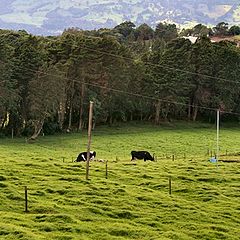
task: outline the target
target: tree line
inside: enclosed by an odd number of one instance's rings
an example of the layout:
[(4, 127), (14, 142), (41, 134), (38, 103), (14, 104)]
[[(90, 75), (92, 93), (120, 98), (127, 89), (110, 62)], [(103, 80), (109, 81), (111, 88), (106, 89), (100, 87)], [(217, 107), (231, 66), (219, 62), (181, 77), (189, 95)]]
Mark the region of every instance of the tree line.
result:
[[(111, 29), (101, 29), (89, 31), (74, 28), (65, 30), (60, 36), (34, 36), (23, 31), (0, 30), (0, 135), (29, 136), (29, 139), (36, 139), (40, 133), (51, 134), (60, 131), (81, 130), (86, 127), (88, 116), (88, 104), (90, 100), (94, 101), (94, 124), (113, 124), (119, 121), (150, 121), (156, 124), (173, 119), (180, 119), (194, 121), (199, 119), (212, 121), (215, 114), (213, 110), (218, 108), (226, 112), (240, 112), (239, 86), (240, 80), (240, 51), (236, 44), (231, 41), (211, 42), (211, 36), (234, 36), (240, 34), (240, 26), (234, 26), (229, 28), (227, 23), (220, 23), (211, 29), (201, 24), (197, 25), (191, 29), (183, 29), (180, 33), (175, 24), (159, 23), (154, 30), (145, 23), (137, 27), (131, 22), (124, 22)], [(197, 41), (193, 43), (183, 36), (197, 36)], [(233, 118), (229, 114), (226, 118)]]

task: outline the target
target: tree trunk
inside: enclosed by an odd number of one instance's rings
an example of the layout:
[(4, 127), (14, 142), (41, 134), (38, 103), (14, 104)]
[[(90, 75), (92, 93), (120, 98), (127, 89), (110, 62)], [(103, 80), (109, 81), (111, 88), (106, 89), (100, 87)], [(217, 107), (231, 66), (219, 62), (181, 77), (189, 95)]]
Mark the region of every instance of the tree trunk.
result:
[(95, 130), (96, 123), (97, 122), (93, 121), (92, 130)]
[(71, 129), (72, 123), (72, 101), (70, 104), (69, 116), (68, 127), (68, 131), (72, 130)]
[(164, 117), (164, 121), (167, 122), (168, 121), (169, 107), (169, 103), (168, 105), (167, 103), (165, 112)]
[(158, 100), (155, 105), (156, 109), (155, 118), (155, 124), (157, 124), (157, 126), (160, 122), (160, 100)]
[(113, 118), (111, 114), (109, 120), (109, 125), (112, 126), (113, 122)]
[(83, 129), (83, 107), (85, 92), (85, 86), (83, 82), (81, 89), (81, 98), (80, 109), (79, 124), (78, 131), (79, 129), (79, 131)]
[(194, 106), (193, 109), (193, 114), (192, 119), (195, 123), (197, 117), (198, 111), (198, 106)]
[(22, 98), (22, 103), (21, 108), (20, 112), (21, 110), (21, 114), (23, 129), (25, 129), (26, 123), (28, 119), (28, 108), (29, 110), (28, 106), (27, 101), (26, 95), (27, 97), (27, 93), (23, 95)]
[(36, 140), (36, 139), (39, 135), (42, 129), (44, 123), (44, 119), (40, 120), (38, 120), (34, 121), (34, 132), (32, 136), (28, 139), (28, 141), (31, 140)]
[(7, 120), (7, 112), (4, 116), (3, 121), (2, 119), (1, 130), (4, 128), (5, 124), (5, 123)]
[(69, 115), (68, 122), (68, 126), (67, 130), (68, 132), (71, 131), (72, 125), (72, 117), (73, 105), (74, 89), (74, 81), (72, 81), (71, 84), (70, 94), (70, 98), (69, 101), (70, 99), (69, 106), (70, 104)]
[(131, 111), (130, 117), (130, 121), (133, 121), (133, 112)]
[(63, 101), (64, 102), (60, 102), (58, 113), (58, 121), (60, 130), (64, 129), (63, 128), (63, 126), (65, 115), (65, 102)]
[(188, 111), (188, 121), (192, 120), (191, 119), (191, 100), (189, 100)]

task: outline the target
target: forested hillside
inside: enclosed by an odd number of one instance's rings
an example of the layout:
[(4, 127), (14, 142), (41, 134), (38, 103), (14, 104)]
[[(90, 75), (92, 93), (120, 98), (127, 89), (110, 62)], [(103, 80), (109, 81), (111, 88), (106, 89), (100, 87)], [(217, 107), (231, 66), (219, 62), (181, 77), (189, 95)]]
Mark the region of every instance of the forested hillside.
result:
[[(13, 134), (17, 136), (26, 135), (34, 139), (41, 133), (49, 134), (59, 131), (65, 131), (80, 130), (85, 127), (88, 117), (88, 106), (90, 100), (94, 101), (94, 124), (112, 124), (119, 121), (150, 121), (158, 124), (162, 121), (170, 121), (174, 119), (181, 119), (194, 121), (198, 119), (210, 121), (215, 117), (214, 109), (220, 108), (226, 119), (237, 120), (237, 116), (226, 112), (240, 112), (240, 50), (234, 41), (211, 42), (210, 36), (227, 36), (234, 40), (234, 35), (240, 35), (240, 26), (228, 27), (228, 23), (220, 23), (212, 29), (200, 24), (191, 29), (186, 29), (179, 34), (175, 24), (159, 23), (155, 30), (145, 23), (136, 28), (132, 22), (125, 22), (111, 29), (102, 29), (91, 31), (84, 31), (76, 29), (67, 29), (61, 36), (51, 37), (41, 37), (31, 35), (24, 31), (0, 30), (0, 127), (1, 135)], [(187, 37), (197, 37), (197, 41), (193, 44)]]

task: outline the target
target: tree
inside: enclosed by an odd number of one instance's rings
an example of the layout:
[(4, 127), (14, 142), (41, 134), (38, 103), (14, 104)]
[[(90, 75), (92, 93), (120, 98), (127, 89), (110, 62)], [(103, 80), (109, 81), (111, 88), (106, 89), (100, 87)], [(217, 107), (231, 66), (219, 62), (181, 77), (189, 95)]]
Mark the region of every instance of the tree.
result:
[(7, 125), (8, 121), (8, 117), (10, 112), (15, 110), (17, 105), (18, 97), (18, 95), (16, 89), (16, 85), (14, 81), (12, 81), (9, 75), (11, 58), (12, 52), (11, 48), (7, 43), (6, 39), (2, 38), (0, 34), (0, 130), (1, 130)]
[(209, 38), (204, 36), (204, 37), (199, 38), (193, 46), (191, 53), (190, 62), (192, 66), (192, 72), (195, 73), (191, 75), (192, 81), (191, 79), (192, 85), (191, 90), (189, 95), (189, 111), (188, 116), (194, 121), (196, 121), (199, 110), (199, 106), (205, 105), (209, 104), (211, 97), (211, 86), (213, 79), (207, 76), (213, 76), (213, 67), (215, 59), (214, 58), (214, 51), (213, 46)]
[(38, 47), (38, 39), (35, 37), (21, 32), (17, 37), (17, 42), (13, 45), (15, 45), (14, 51), (11, 62), (11, 68), (10, 77), (12, 81), (16, 82), (17, 90), (18, 88), (19, 99), (17, 111), (17, 114), (10, 116), (10, 124), (15, 125), (14, 121), (15, 122), (19, 122), (19, 126), (15, 126), (17, 128), (16, 133), (19, 135), (24, 130), (29, 119), (29, 106), (28, 97), (30, 93), (29, 90), (29, 82), (35, 78), (37, 74), (38, 69), (42, 63), (41, 54)]
[(187, 29), (183, 28), (179, 35), (179, 36), (183, 37), (181, 36), (188, 36), (186, 37), (191, 36), (192, 36), (193, 30), (192, 29), (188, 29), (187, 27)]
[(17, 80), (12, 78), (13, 67), (11, 66), (13, 65), (14, 45), (16, 44), (19, 34), (12, 31), (6, 30), (0, 30), (0, 125), (0, 130), (5, 130), (3, 131), (9, 132), (13, 130), (16, 134), (18, 131), (19, 121), (16, 119), (18, 106), (18, 103), (20, 99), (19, 94), (19, 90), (17, 87)]
[(58, 68), (58, 66), (52, 66), (45, 69), (41, 69), (41, 73), (38, 74), (35, 79), (31, 80), (29, 84), (29, 89), (30, 93), (28, 98), (29, 102), (29, 121), (33, 127), (34, 130), (33, 133), (29, 139), (34, 141), (38, 136), (42, 130), (44, 122), (48, 118), (53, 118), (61, 107), (62, 99), (65, 93), (65, 83), (66, 79), (63, 74)]
[(99, 78), (95, 80), (98, 84), (106, 88), (101, 89), (99, 93), (98, 101), (101, 102), (102, 110), (105, 114), (105, 120), (106, 118), (111, 125), (115, 120), (126, 120), (126, 107), (127, 97), (118, 92), (114, 91), (115, 89), (118, 91), (126, 91), (130, 82), (132, 77), (130, 73), (132, 65), (130, 53), (128, 48), (115, 40), (111, 38), (103, 38), (99, 43), (98, 48), (100, 52), (107, 52), (113, 55), (103, 54), (100, 60), (99, 70), (101, 74)]
[(240, 92), (239, 83), (240, 85), (239, 76), (240, 72), (239, 68), (240, 58), (240, 53), (233, 42), (223, 41), (222, 42), (216, 43), (213, 46), (215, 50), (214, 53), (214, 60), (215, 58), (213, 69), (213, 74), (217, 79), (212, 81), (212, 85), (211, 87), (212, 91), (211, 98), (211, 103), (210, 107), (219, 108), (224, 111), (229, 111), (227, 112), (233, 111), (236, 105), (237, 100), (239, 97)]
[(215, 36), (227, 36), (228, 34), (228, 23), (222, 22), (218, 23), (214, 28), (213, 26), (213, 32)]
[(213, 35), (213, 32), (211, 28), (209, 28), (206, 26), (202, 24), (198, 24), (196, 25), (191, 29), (183, 29), (180, 34), (182, 36), (192, 36), (196, 37), (209, 36)]
[(229, 34), (234, 36), (235, 35), (240, 35), (240, 26), (237, 26), (236, 25), (232, 26), (229, 30)]
[(153, 39), (154, 35), (154, 31), (151, 27), (146, 24), (144, 24), (140, 25), (140, 26), (136, 28), (135, 35), (137, 40), (141, 40), (144, 41), (148, 40)]
[(208, 36), (212, 35), (212, 29), (207, 27), (207, 26), (200, 24), (198, 24), (194, 26), (192, 30), (192, 36), (199, 37), (204, 36)]
[(162, 117), (167, 121), (169, 114), (173, 114), (174, 117), (174, 112), (182, 111), (182, 107), (173, 103), (175, 102), (179, 102), (184, 104), (190, 90), (189, 88), (190, 84), (190, 76), (185, 72), (188, 68), (189, 64), (191, 49), (191, 41), (180, 38), (172, 41), (167, 44), (161, 54), (158, 53), (158, 51), (154, 52), (152, 58), (150, 59), (154, 65), (150, 67), (150, 77), (151, 81), (149, 82), (151, 90), (154, 94), (155, 98), (159, 98), (158, 99), (155, 104), (156, 109), (155, 118), (155, 123), (159, 125), (160, 117)]
[(159, 23), (156, 27), (155, 32), (155, 36), (158, 38), (160, 38), (166, 41), (169, 41), (177, 38), (178, 34), (178, 32), (175, 24)]
[(130, 36), (130, 34), (134, 31), (135, 27), (135, 24), (130, 21), (126, 21), (118, 25), (114, 28), (115, 31), (121, 34), (122, 34), (125, 39)]

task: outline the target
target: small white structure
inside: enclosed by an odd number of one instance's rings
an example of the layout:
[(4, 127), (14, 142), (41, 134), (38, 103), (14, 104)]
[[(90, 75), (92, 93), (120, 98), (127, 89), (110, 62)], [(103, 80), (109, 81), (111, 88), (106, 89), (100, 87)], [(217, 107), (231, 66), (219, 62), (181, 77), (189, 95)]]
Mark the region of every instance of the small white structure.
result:
[(198, 37), (190, 36), (183, 36), (184, 39), (186, 39), (190, 40), (193, 45), (196, 41), (197, 41)]

